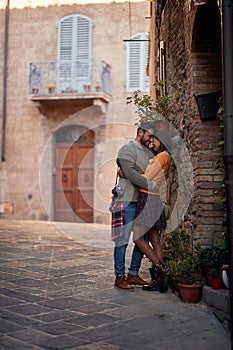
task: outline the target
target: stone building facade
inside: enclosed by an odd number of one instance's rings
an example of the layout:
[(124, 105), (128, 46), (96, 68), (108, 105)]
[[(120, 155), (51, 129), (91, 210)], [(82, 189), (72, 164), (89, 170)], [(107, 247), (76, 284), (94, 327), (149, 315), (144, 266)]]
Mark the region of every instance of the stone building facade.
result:
[[(150, 61), (151, 75), (155, 80), (166, 80), (167, 93), (173, 96), (178, 92), (179, 96), (175, 115), (171, 116), (172, 122), (177, 126), (180, 119), (184, 117), (185, 125), (185, 131), (184, 135), (190, 154), (193, 171), (193, 194), (188, 211), (183, 221), (191, 224), (194, 241), (204, 246), (210, 245), (222, 234), (225, 210), (223, 201), (224, 195), (222, 186), (223, 176), (223, 169), (217, 166), (223, 155), (219, 142), (222, 138), (219, 126), (219, 122), (216, 117), (216, 107), (212, 110), (222, 92), (221, 28), (221, 2), (214, 0), (207, 0), (205, 5), (195, 5), (195, 1), (191, 0), (171, 1), (159, 0), (155, 3), (151, 3), (151, 30), (154, 34), (153, 47), (151, 47), (151, 57)], [(177, 191), (174, 184), (171, 188), (171, 202)], [(199, 98), (205, 110), (200, 111), (197, 104)], [(151, 85), (151, 95), (156, 98), (155, 88)]]
[[(166, 80), (166, 93), (174, 96), (175, 92), (179, 93), (176, 113), (170, 117), (171, 124), (178, 128), (180, 119), (185, 119), (185, 147), (180, 159), (190, 158), (182, 164), (186, 178), (191, 174), (192, 199), (182, 218), (183, 224), (192, 228), (194, 241), (208, 246), (221, 234), (225, 211), (223, 202), (222, 183), (223, 171), (216, 167), (223, 153), (217, 142), (221, 139), (218, 120), (214, 117), (201, 116), (194, 96), (222, 91), (221, 32), (221, 3), (216, 0), (207, 0), (207, 5), (195, 6), (193, 0), (159, 0), (150, 1), (79, 5), (68, 5), (15, 9), (10, 9), (9, 18), (7, 77), (6, 120), (5, 130), (1, 129), (1, 143), (4, 137), (5, 148), (0, 167), (0, 204), (9, 203), (13, 205), (13, 213), (8, 207), (0, 213), (1, 218), (40, 220), (84, 221), (109, 224), (110, 218), (108, 207), (116, 173), (115, 158), (120, 145), (135, 137), (137, 116), (133, 105), (126, 105), (126, 98), (133, 91), (142, 88), (139, 82), (129, 88), (127, 77), (130, 57), (127, 53), (128, 40), (134, 38), (136, 50), (147, 41), (145, 33), (150, 32), (149, 61), (150, 90), (144, 89), (155, 101), (157, 92), (153, 84), (157, 80)], [(58, 45), (59, 25), (63, 19), (68, 19), (75, 13), (92, 22), (92, 62), (106, 62), (111, 69), (111, 89), (97, 91), (97, 78), (95, 78), (95, 87), (86, 83), (81, 92), (72, 90), (69, 85), (50, 93), (47, 85), (40, 85), (41, 91), (35, 93), (30, 68), (44, 64), (51, 68), (59, 55)], [(177, 176), (175, 170), (170, 177), (170, 199), (173, 206), (177, 198)], [(5, 10), (0, 8), (0, 51), (4, 53)], [(4, 81), (4, 59), (3, 54), (0, 58), (0, 82)], [(173, 216), (175, 225), (180, 223), (178, 205)], [(0, 95), (4, 95), (5, 87), (1, 82)], [(47, 81), (51, 89), (57, 82)], [(49, 71), (40, 67), (40, 73)], [(186, 190), (184, 186), (183, 191), (184, 198)]]
[[(126, 104), (126, 98), (132, 89), (141, 88), (140, 78), (133, 86), (134, 77), (144, 73), (144, 92), (148, 92), (146, 71), (145, 67), (148, 41), (139, 40), (130, 46), (132, 38), (140, 39), (149, 34), (148, 1), (132, 2), (124, 2), (98, 3), (32, 7), (0, 9), (0, 52), (7, 54), (7, 62), (2, 54), (0, 58), (0, 97), (5, 96), (0, 103), (1, 110), (6, 109), (1, 124), (1, 139), (2, 149), (0, 169), (0, 218), (32, 220), (49, 220), (104, 223), (109, 224), (110, 216), (108, 208), (116, 175), (115, 157), (120, 146), (135, 136), (136, 130), (135, 123), (137, 119), (133, 106)], [(71, 52), (86, 64), (80, 73), (70, 72), (66, 61)], [(137, 55), (136, 73), (129, 71), (129, 64), (132, 60), (134, 49)], [(6, 18), (8, 19), (7, 36), (8, 48), (6, 53)], [(70, 82), (78, 74), (75, 89)], [(92, 73), (88, 76), (88, 72), (90, 61), (92, 65)], [(88, 81), (80, 82), (79, 77), (88, 77)], [(88, 62), (85, 56), (91, 52)], [(62, 61), (63, 65), (58, 66), (58, 60)], [(91, 46), (85, 46), (88, 39)], [(80, 69), (78, 65), (71, 69)], [(67, 84), (67, 75), (70, 80)]]

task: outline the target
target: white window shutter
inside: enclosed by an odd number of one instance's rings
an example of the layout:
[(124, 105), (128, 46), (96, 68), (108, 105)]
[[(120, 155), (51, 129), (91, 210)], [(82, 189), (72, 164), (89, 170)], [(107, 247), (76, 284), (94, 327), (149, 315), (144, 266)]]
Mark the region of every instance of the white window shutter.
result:
[(77, 75), (78, 79), (83, 80), (83, 83), (87, 85), (91, 85), (91, 23), (87, 19), (80, 16), (78, 18), (77, 16), (76, 39), (76, 49), (77, 71)]
[(138, 33), (130, 38), (130, 40), (126, 44), (126, 57), (127, 61), (126, 63), (127, 71), (126, 84), (126, 88), (128, 92), (132, 92), (136, 90), (140, 90), (144, 92), (148, 92), (149, 86), (149, 80), (147, 75), (148, 55), (149, 42), (148, 41), (148, 33)]
[(70, 91), (83, 92), (84, 85), (91, 85), (91, 70), (92, 54), (91, 50), (92, 46), (92, 24), (90, 19), (85, 16), (76, 14), (64, 18), (59, 22), (58, 33), (58, 85), (58, 91), (61, 92)]

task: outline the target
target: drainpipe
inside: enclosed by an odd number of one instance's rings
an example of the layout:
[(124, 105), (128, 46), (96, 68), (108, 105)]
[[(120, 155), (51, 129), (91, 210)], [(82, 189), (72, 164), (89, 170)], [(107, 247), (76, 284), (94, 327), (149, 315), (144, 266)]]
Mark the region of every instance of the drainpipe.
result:
[(233, 0), (222, 0), (222, 38), (223, 70), (223, 89), (224, 111), (224, 120), (225, 146), (224, 153), (226, 185), (227, 209), (227, 223), (228, 239), (229, 261), (229, 280), (230, 302), (231, 333), (231, 349), (233, 349), (233, 300), (232, 296), (233, 290)]
[(7, 0), (7, 3), (5, 11), (5, 25), (4, 46), (4, 61), (3, 82), (3, 89), (2, 110), (2, 124), (1, 145), (1, 160), (3, 163), (6, 159), (5, 158), (5, 140), (6, 120), (6, 110), (7, 90), (7, 73), (8, 53), (8, 43), (9, 23), (9, 12), (10, 0)]

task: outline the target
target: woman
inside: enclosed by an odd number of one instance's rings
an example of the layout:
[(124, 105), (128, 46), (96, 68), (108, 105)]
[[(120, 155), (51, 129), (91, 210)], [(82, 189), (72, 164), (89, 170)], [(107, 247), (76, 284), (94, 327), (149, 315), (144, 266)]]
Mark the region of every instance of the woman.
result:
[[(163, 254), (160, 239), (160, 232), (166, 228), (166, 221), (161, 198), (162, 189), (166, 184), (166, 177), (167, 177), (171, 160), (170, 152), (171, 148), (171, 141), (169, 133), (165, 130), (158, 130), (154, 132), (153, 147), (156, 154), (148, 166), (145, 173), (143, 176), (152, 181), (156, 182), (157, 186), (157, 190), (153, 193), (142, 189), (140, 190), (137, 205), (137, 215), (134, 227), (134, 242), (143, 253), (150, 259), (153, 264), (155, 269), (154, 274), (156, 278), (152, 279), (151, 283), (143, 287), (143, 290), (158, 290), (161, 292), (167, 291), (167, 280), (166, 267), (163, 261)], [(149, 240), (152, 246), (144, 240), (144, 234), (149, 231)]]

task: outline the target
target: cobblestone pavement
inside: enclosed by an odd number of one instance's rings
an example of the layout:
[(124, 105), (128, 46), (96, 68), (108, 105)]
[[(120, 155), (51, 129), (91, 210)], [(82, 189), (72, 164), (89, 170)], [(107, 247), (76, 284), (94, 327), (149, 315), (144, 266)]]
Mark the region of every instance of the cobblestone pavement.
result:
[[(14, 221), (0, 220), (0, 265), (1, 271), (0, 298), (0, 349), (14, 350), (41, 349), (119, 350), (136, 349), (173, 350), (209, 350), (230, 349), (230, 336), (207, 307), (201, 303), (197, 304), (185, 304), (172, 293), (146, 292), (138, 288), (132, 293), (117, 290), (113, 288), (114, 277), (112, 256), (113, 244), (110, 240), (109, 226), (60, 223), (28, 221)], [(143, 259), (142, 270), (142, 277), (149, 279), (148, 268), (150, 264), (147, 259)]]

